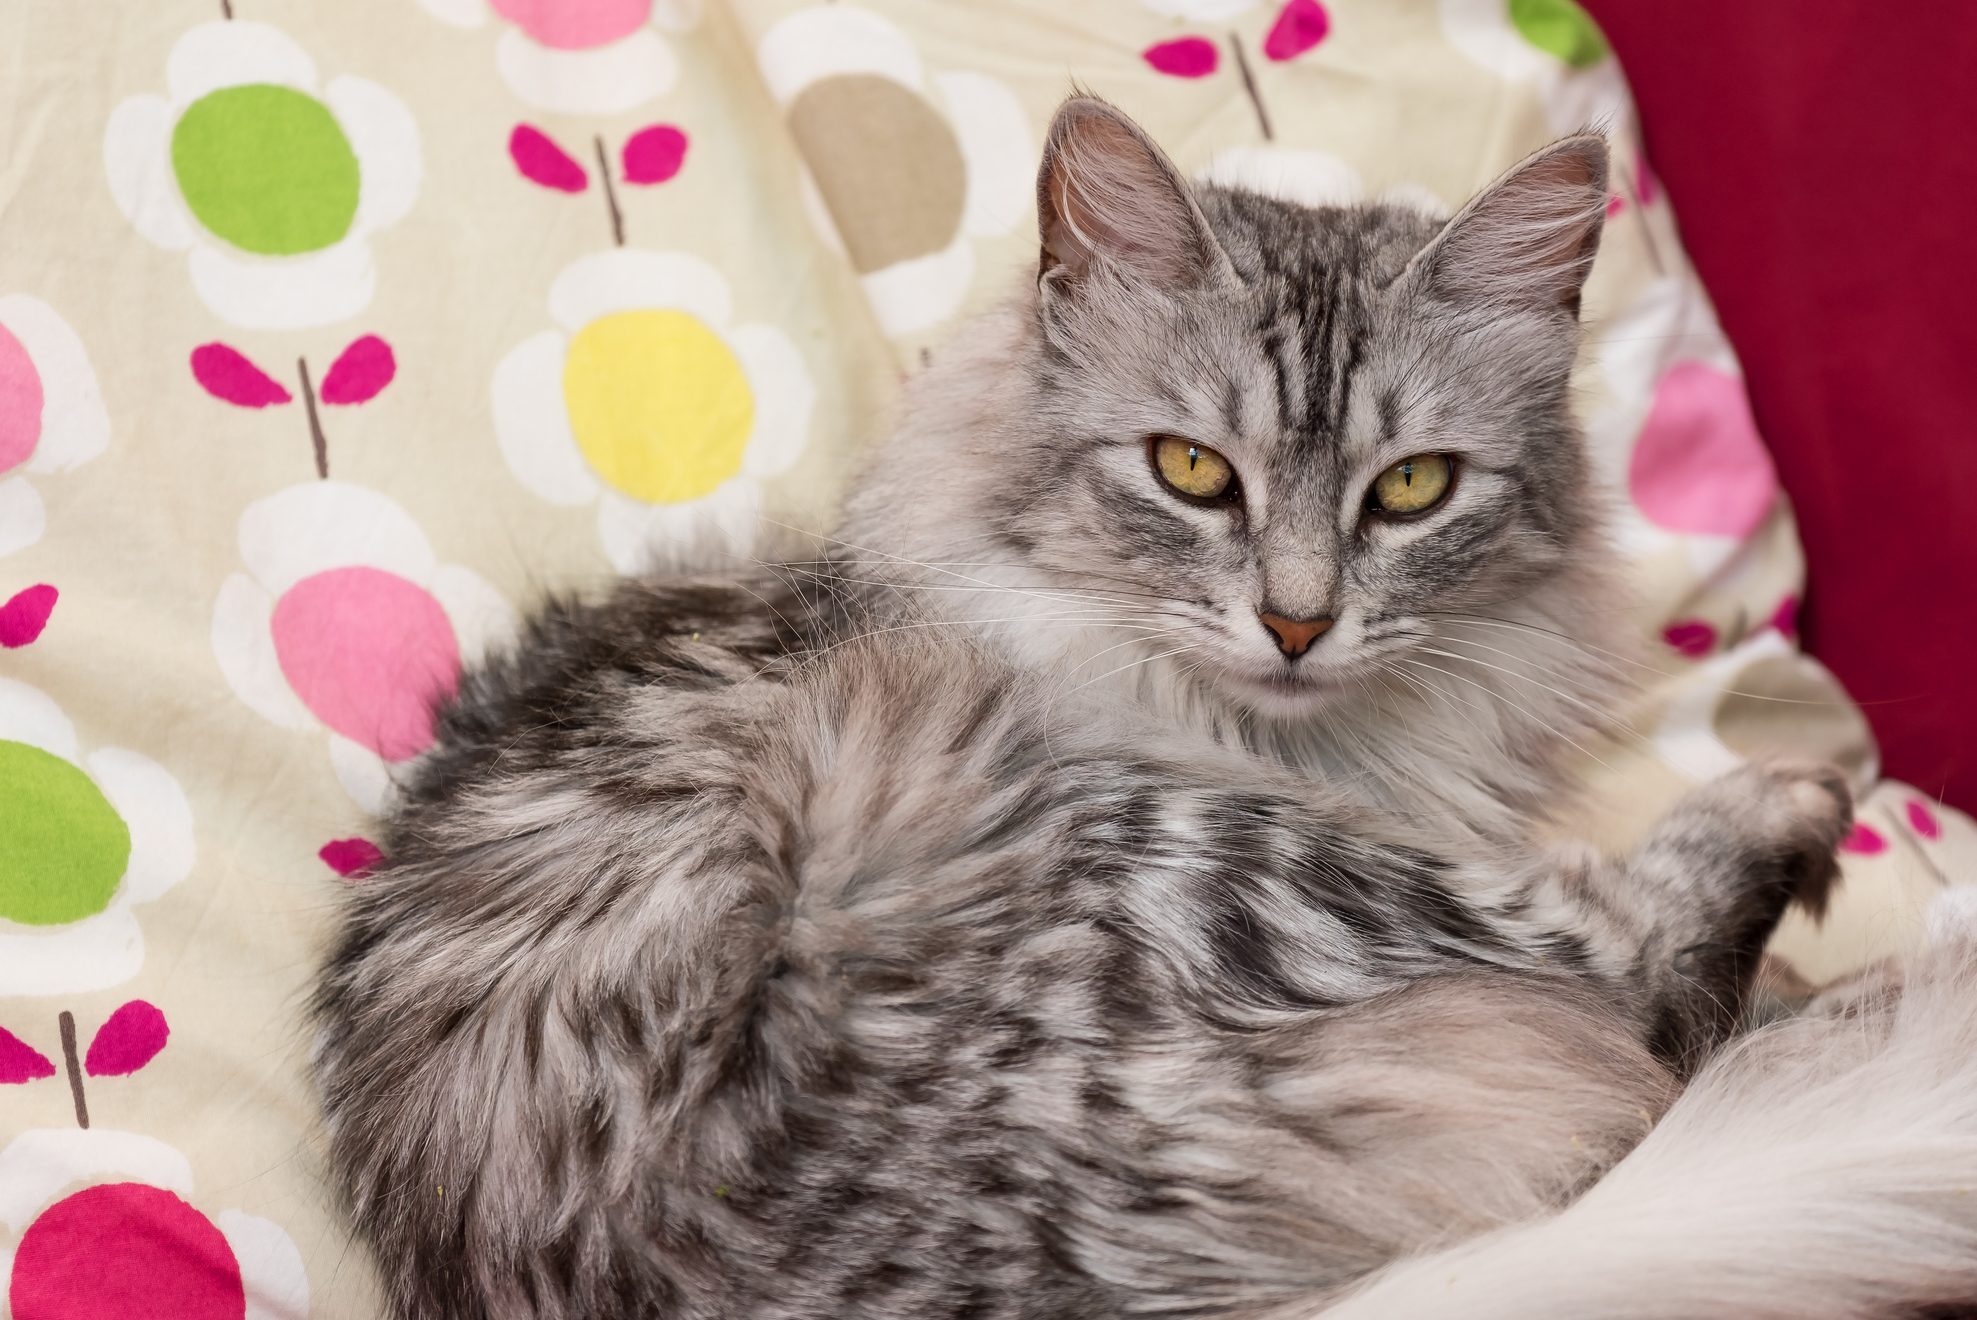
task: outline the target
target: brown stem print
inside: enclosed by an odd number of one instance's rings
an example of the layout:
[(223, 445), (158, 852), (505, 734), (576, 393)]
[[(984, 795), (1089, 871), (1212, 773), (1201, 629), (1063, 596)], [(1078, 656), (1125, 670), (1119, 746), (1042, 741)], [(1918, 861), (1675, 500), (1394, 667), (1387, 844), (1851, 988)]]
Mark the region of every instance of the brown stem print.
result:
[(298, 357), (297, 369), (311, 435), (316, 468), (320, 478), (326, 479), (328, 475), (326, 436), (321, 426), (316, 395), (305, 358)]
[(1272, 141), (1274, 136), (1270, 120), (1238, 33), (1230, 32), (1229, 42), (1236, 61), (1243, 85), (1255, 111), (1263, 138), (1267, 141)]
[(65, 1010), (59, 1013), (58, 1021), (62, 1050), (78, 1126), (86, 1130), (90, 1126), (80, 1062), (78, 1055), (75, 1022), (71, 1012)]
[(230, 21), (234, 18), (233, 8), (230, 0), (220, 0), (220, 7), (224, 19)]
[(594, 136), (594, 145), (603, 192), (608, 205), (615, 246), (623, 247), (625, 243), (623, 218), (615, 191), (609, 159), (602, 136)]

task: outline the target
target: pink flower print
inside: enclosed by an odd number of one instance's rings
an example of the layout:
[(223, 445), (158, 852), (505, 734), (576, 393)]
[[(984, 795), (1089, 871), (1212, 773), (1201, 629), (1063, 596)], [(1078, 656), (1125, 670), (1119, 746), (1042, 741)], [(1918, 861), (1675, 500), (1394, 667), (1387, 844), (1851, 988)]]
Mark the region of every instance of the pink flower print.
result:
[(212, 625), (215, 655), (236, 694), (267, 718), (286, 727), (327, 731), (332, 766), (352, 798), (373, 811), (382, 806), (390, 788), (390, 766), (414, 757), (432, 743), (435, 708), (453, 693), (462, 663), (514, 625), (513, 611), (494, 589), (467, 569), (439, 563), (418, 526), (395, 504), (375, 492), (332, 480), (288, 488), (249, 507), (240, 518), (240, 547), (248, 572), (231, 575), (223, 585)]
[(92, 459), (108, 445), (109, 422), (94, 372), (76, 334), (46, 303), (22, 295), (0, 296), (0, 557), (36, 543), (44, 532), (47, 517), (33, 478), (64, 472)]

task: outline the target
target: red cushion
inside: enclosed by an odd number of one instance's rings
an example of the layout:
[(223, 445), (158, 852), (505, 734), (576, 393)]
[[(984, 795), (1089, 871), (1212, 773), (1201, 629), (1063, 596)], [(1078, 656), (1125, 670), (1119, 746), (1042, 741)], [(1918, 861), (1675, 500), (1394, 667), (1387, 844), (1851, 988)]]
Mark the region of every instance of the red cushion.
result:
[(1765, 0), (1583, 0), (1607, 31), (1637, 96), (1648, 154), (1666, 185), (1691, 256), (1746, 367), (1756, 415), (1796, 509), (1809, 566), (1804, 639), (1863, 705), (1881, 742), (1886, 771), (1967, 810), (1977, 810), (1977, 613), (1967, 592), (1977, 580), (1977, 76), (1977, 12), (1960, 0), (1826, 0), (1817, 6)]

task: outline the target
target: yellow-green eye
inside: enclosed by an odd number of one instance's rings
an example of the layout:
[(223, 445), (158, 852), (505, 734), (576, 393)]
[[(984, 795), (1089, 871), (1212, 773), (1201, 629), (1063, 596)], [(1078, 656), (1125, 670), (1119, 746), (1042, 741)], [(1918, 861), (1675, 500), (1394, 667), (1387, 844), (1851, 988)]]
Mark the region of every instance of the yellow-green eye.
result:
[(1369, 504), (1383, 512), (1400, 515), (1419, 513), (1431, 508), (1445, 497), (1452, 485), (1454, 465), (1446, 455), (1422, 454), (1408, 457), (1388, 468), (1375, 479), (1370, 492)]
[(1210, 500), (1225, 497), (1233, 492), (1235, 481), (1234, 469), (1227, 459), (1217, 451), (1176, 436), (1156, 436), (1151, 442), (1151, 453), (1155, 469), (1164, 482), (1178, 493), (1193, 498)]

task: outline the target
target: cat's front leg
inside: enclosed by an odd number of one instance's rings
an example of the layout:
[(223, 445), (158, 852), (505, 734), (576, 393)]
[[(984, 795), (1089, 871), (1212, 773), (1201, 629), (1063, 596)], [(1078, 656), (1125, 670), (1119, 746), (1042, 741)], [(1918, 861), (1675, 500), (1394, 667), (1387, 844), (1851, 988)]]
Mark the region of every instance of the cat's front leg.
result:
[(1788, 905), (1796, 900), (1818, 914), (1838, 873), (1836, 846), (1851, 824), (1851, 795), (1838, 769), (1805, 761), (1748, 764), (1686, 794), (1630, 854), (1614, 862), (1585, 857), (1554, 870), (1544, 887), (1563, 908), (1554, 914), (1587, 949), (1599, 974), (1619, 987), (1656, 1053), (1681, 1072), (1689, 1072), (1737, 1027), (1765, 944)]

